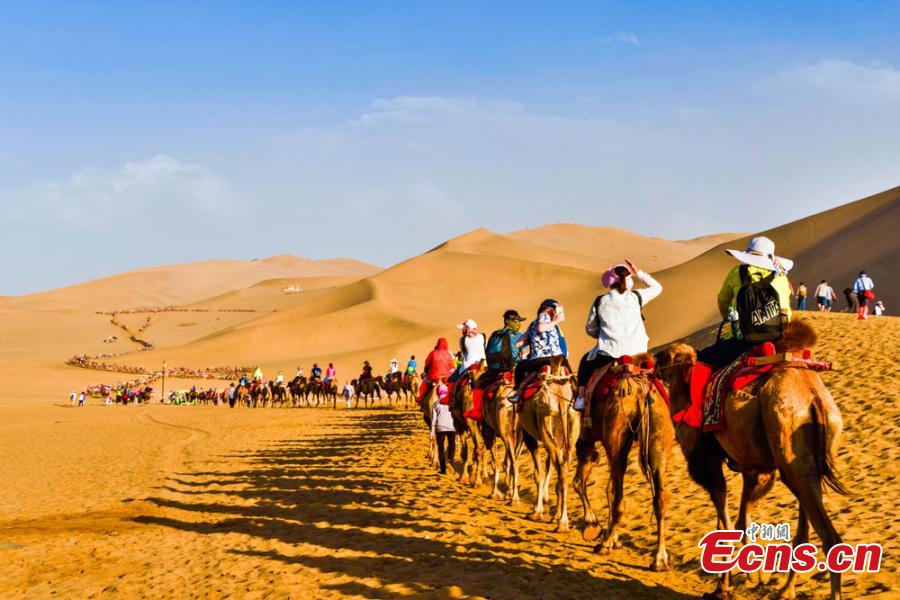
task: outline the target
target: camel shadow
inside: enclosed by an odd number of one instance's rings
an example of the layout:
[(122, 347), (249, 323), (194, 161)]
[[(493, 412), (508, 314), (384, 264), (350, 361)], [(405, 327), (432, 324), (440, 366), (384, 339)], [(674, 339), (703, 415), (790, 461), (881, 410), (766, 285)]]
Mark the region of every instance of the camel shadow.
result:
[[(366, 417), (365, 434), (358, 434), (359, 419), (350, 415), (322, 427), (327, 433), (276, 443), (257, 451), (234, 453), (222, 459), (223, 468), (176, 475), (160, 488), (160, 495), (146, 499), (160, 508), (160, 514), (134, 517), (135, 522), (208, 536), (237, 533), (265, 542), (255, 548), (245, 542), (227, 549), (242, 560), (257, 559), (310, 570), (333, 577), (319, 578), (318, 585), (334, 593), (369, 598), (383, 598), (412, 593), (429, 594), (455, 585), (466, 596), (498, 597), (498, 588), (504, 597), (533, 598), (601, 597), (688, 598), (684, 594), (654, 583), (646, 583), (621, 573), (600, 572), (586, 554), (582, 564), (567, 564), (554, 555), (522, 552), (505, 542), (521, 540), (516, 534), (502, 530), (474, 536), (465, 511), (450, 500), (442, 508), (440, 491), (419, 464), (401, 463), (388, 469), (378, 469), (395, 441), (407, 439), (420, 424), (413, 414), (369, 413)], [(272, 549), (271, 542), (282, 543), (278, 549)]]

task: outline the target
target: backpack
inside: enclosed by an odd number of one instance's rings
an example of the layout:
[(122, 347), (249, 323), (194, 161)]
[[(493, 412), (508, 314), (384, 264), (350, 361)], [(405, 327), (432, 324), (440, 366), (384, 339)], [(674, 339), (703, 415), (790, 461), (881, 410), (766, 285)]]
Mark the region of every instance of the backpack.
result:
[(751, 281), (748, 265), (742, 265), (739, 269), (741, 285), (737, 294), (736, 303), (740, 331), (744, 340), (753, 343), (760, 343), (779, 339), (782, 334), (782, 327), (779, 295), (772, 285), (772, 283), (777, 273), (773, 272), (759, 281)]
[(486, 347), (486, 356), (488, 364), (488, 369), (496, 371), (504, 371), (513, 369), (516, 363), (512, 339), (513, 332), (503, 329), (493, 332), (488, 340)]

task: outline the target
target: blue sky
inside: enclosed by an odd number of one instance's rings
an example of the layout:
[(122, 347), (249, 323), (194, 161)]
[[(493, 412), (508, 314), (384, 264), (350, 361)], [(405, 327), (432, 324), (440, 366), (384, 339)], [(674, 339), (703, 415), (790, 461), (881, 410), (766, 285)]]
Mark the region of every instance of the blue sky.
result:
[(477, 226), (502, 231), (560, 221), (619, 226), (667, 238), (686, 238), (717, 231), (762, 229), (900, 184), (900, 2), (617, 3), (299, 2), (69, 2), (0, 3), (0, 226), (0, 250), (5, 260), (0, 296), (50, 288), (137, 267), (210, 258), (251, 258), (286, 252), (317, 258), (344, 254), (387, 266)]

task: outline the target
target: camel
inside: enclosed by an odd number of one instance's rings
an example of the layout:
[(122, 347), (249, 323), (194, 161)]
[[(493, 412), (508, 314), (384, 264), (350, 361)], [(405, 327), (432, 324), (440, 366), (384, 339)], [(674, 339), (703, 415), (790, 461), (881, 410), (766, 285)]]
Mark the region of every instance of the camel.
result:
[(482, 486), (485, 467), (485, 447), (481, 427), (481, 420), (463, 416), (474, 407), (472, 389), (474, 382), (484, 365), (483, 362), (466, 370), (459, 379), (455, 382), (450, 403), (450, 407), (457, 433), (463, 465), (459, 477), (460, 483), (469, 484), (476, 488)]
[[(798, 500), (799, 520), (793, 547), (808, 542), (810, 522), (822, 542), (825, 554), (841, 540), (824, 507), (822, 492), (823, 483), (840, 494), (848, 493), (834, 465), (842, 428), (842, 418), (834, 400), (815, 371), (784, 363), (766, 376), (753, 394), (744, 390), (730, 392), (724, 400), (725, 429), (704, 433), (683, 424), (676, 426), (676, 435), (688, 464), (691, 477), (707, 490), (715, 507), (720, 528), (746, 530), (752, 508), (773, 486), (776, 472)], [(657, 354), (656, 371), (668, 386), (673, 412), (687, 407), (690, 403), (688, 384), (689, 374), (697, 359), (696, 350), (689, 345), (678, 343)], [(775, 343), (777, 352), (796, 351), (814, 346), (817, 335), (809, 325), (799, 320), (786, 325), (782, 339)], [(727, 487), (721, 466), (726, 461), (744, 477), (738, 520), (734, 528), (727, 507)], [(716, 590), (708, 597), (729, 599), (732, 595), (730, 572), (720, 578)], [(780, 598), (794, 598), (796, 573), (791, 571), (780, 593)], [(841, 573), (833, 571), (830, 575), (831, 599), (841, 598)]]
[(618, 546), (618, 529), (624, 513), (624, 479), (627, 469), (629, 456), (633, 443), (638, 441), (641, 469), (650, 486), (657, 525), (657, 550), (650, 568), (656, 571), (667, 570), (669, 565), (665, 543), (667, 498), (665, 472), (671, 458), (674, 430), (667, 401), (650, 378), (652, 373), (637, 365), (653, 364), (648, 354), (634, 356), (634, 363), (609, 367), (620, 378), (608, 391), (596, 386), (590, 397), (592, 422), (590, 429), (585, 430), (577, 445), (578, 465), (574, 484), (584, 508), (585, 521), (584, 538), (591, 541), (599, 536), (598, 520), (590, 504), (587, 488), (592, 468), (597, 464), (599, 456), (595, 449), (595, 441), (600, 441), (604, 448), (610, 473), (607, 489), (609, 517), (603, 540), (593, 550), (598, 553), (608, 553)]
[(273, 407), (277, 406), (284, 407), (286, 395), (286, 388), (282, 382), (270, 382), (271, 403)]
[(373, 407), (376, 399), (381, 400), (381, 387), (379, 383), (380, 377), (368, 379), (362, 382), (358, 382), (354, 379), (352, 383), (356, 391), (354, 408), (358, 406), (360, 395), (364, 399), (364, 407), (368, 408), (371, 396)]
[(403, 385), (400, 373), (397, 373), (388, 379), (378, 378), (382, 389), (387, 396), (389, 404), (392, 400), (394, 395), (396, 394), (398, 404), (404, 393)]
[(310, 391), (307, 379), (305, 376), (297, 376), (288, 385), (289, 394), (295, 407), (299, 407), (301, 399), (302, 399), (306, 406), (309, 407), (309, 401), (308, 396)]
[(249, 391), (247, 387), (242, 385), (237, 388), (235, 396), (237, 401), (235, 403), (239, 406), (243, 406), (250, 407), (250, 396)]
[[(568, 485), (570, 480), (569, 467), (571, 460), (575, 455), (577, 441), (580, 435), (581, 415), (574, 408), (574, 378), (563, 365), (563, 357), (553, 357), (549, 366), (536, 375), (541, 387), (530, 399), (522, 399), (520, 420), (526, 446), (531, 454), (534, 463), (537, 488), (536, 500), (531, 517), (537, 520), (543, 519), (544, 506), (549, 487), (551, 463), (555, 470), (557, 477), (556, 491), (557, 495), (557, 504), (554, 518), (557, 522), (556, 532), (567, 532), (569, 528), (567, 505)], [(541, 465), (538, 456), (539, 442), (547, 451), (546, 469)]]
[(406, 408), (409, 408), (412, 403), (417, 397), (422, 380), (418, 373), (414, 372), (404, 378), (402, 382), (402, 388), (406, 398)]
[[(518, 458), (521, 452), (523, 441), (519, 424), (519, 416), (514, 404), (508, 400), (514, 391), (512, 381), (503, 374), (485, 390), (483, 406), (484, 424), (483, 433), (484, 441), (494, 469), (492, 497), (497, 498), (504, 497), (512, 505), (519, 504), (519, 477)], [(500, 493), (499, 484), (501, 465), (506, 475), (507, 489), (505, 496)], [(500, 448), (496, 438), (503, 442), (502, 459), (500, 455)]]
[(336, 410), (336, 405), (339, 394), (339, 388), (336, 380), (333, 379), (323, 383), (321, 388), (326, 406), (329, 399), (332, 401), (332, 408)]

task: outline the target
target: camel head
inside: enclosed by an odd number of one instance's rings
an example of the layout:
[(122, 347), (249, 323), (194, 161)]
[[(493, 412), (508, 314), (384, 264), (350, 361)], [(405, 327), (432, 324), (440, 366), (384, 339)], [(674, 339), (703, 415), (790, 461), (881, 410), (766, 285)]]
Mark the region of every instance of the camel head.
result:
[(688, 379), (692, 368), (697, 360), (696, 350), (690, 345), (682, 343), (676, 343), (655, 354), (655, 373), (665, 384), (674, 403), (676, 397), (687, 394)]

